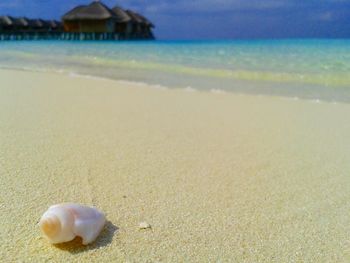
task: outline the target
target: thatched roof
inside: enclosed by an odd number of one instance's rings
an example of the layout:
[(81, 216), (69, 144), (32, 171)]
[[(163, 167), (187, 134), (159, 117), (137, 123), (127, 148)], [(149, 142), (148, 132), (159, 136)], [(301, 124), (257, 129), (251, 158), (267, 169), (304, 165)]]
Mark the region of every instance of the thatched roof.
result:
[(68, 12), (64, 15), (62, 16), (62, 20), (76, 20), (77, 18), (76, 19), (77, 14), (78, 14), (87, 6), (83, 5), (79, 5), (81, 6), (78, 6), (74, 8)]
[(137, 17), (136, 13), (130, 10), (126, 10), (125, 12), (130, 16), (133, 23), (143, 24), (141, 23), (143, 23), (142, 19), (138, 16)]
[(21, 20), (10, 16), (1, 16), (0, 19), (0, 24), (6, 26), (21, 26), (22, 24)]
[(148, 19), (141, 15), (135, 12), (130, 10), (126, 10), (125, 12), (129, 15), (134, 23), (136, 23), (146, 25), (152, 27), (154, 27), (153, 23), (151, 23)]
[(153, 23), (151, 22), (145, 17), (144, 16), (137, 13), (135, 13), (143, 22), (144, 23), (148, 26), (152, 27), (153, 28), (155, 27)]
[(23, 27), (28, 27), (29, 25), (29, 21), (28, 19), (24, 17), (21, 17), (16, 19), (18, 24), (19, 24)]
[(105, 20), (111, 18), (120, 23), (133, 22), (133, 23), (146, 25), (151, 27), (155, 27), (148, 19), (141, 15), (137, 13), (130, 10), (124, 10), (116, 5), (113, 9), (109, 8), (101, 2), (96, 0), (88, 5), (81, 5), (74, 8), (61, 17), (63, 21), (86, 20)]
[(61, 27), (61, 22), (54, 20), (50, 20), (45, 22), (49, 25), (49, 27), (53, 29), (57, 29), (57, 28)]
[(38, 24), (41, 22), (35, 22), (35, 20), (31, 20), (25, 17), (20, 17), (18, 18), (10, 16), (1, 16), (0, 19), (0, 25), (1, 25), (13, 28), (17, 28), (17, 27), (21, 28), (25, 28), (35, 26), (33, 27), (37, 26), (38, 28)]
[(32, 27), (36, 28), (45, 29), (50, 28), (51, 26), (49, 22), (50, 21), (48, 21), (41, 19), (31, 19), (27, 20), (29, 21), (29, 26)]
[(41, 28), (44, 27), (44, 21), (40, 19), (30, 19), (29, 22), (31, 27)]
[(102, 3), (98, 1), (93, 1), (90, 5), (84, 6), (79, 6), (73, 9), (67, 13), (62, 17), (62, 20), (103, 20), (111, 18), (115, 18), (116, 16), (114, 12)]
[(43, 20), (39, 19), (29, 19), (25, 17), (15, 18), (16, 17), (6, 16), (2, 16), (4, 17), (0, 17), (0, 23), (3, 25), (13, 27), (34, 27), (41, 28), (45, 26), (46, 25), (47, 27), (47, 23)]
[(39, 29), (50, 30), (48, 29), (58, 30), (62, 28), (62, 23), (58, 21), (54, 20), (49, 20), (51, 21), (39, 19), (29, 19), (25, 17), (19, 17), (19, 18), (8, 16), (0, 16), (0, 26), (4, 26), (11, 29), (12, 30), (22, 30), (35, 29)]
[(8, 16), (0, 16), (0, 25), (9, 26), (13, 25), (13, 23), (12, 19)]
[(132, 19), (128, 14), (126, 11), (121, 8), (117, 6), (115, 6), (112, 10), (114, 13), (116, 17), (116, 21), (120, 23), (125, 23), (131, 21)]

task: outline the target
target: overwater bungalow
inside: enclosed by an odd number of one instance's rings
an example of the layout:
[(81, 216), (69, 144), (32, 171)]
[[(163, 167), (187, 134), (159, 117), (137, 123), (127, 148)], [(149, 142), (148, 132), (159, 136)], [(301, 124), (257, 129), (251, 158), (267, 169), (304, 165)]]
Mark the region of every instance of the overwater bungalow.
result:
[(40, 32), (45, 32), (49, 31), (49, 25), (44, 20), (40, 19), (30, 19), (29, 21), (30, 25), (30, 29), (31, 31)]
[(88, 33), (94, 33), (93, 37), (99, 38), (101, 34), (107, 34), (102, 37), (105, 37), (115, 39), (133, 39), (137, 38), (142, 39), (148, 39), (153, 38), (153, 34), (151, 32), (151, 28), (154, 27), (146, 18), (130, 10), (126, 11), (117, 6), (111, 9), (105, 5), (100, 1), (95, 1), (90, 4), (85, 6), (84, 5), (75, 7), (64, 15), (63, 15), (62, 19), (65, 32), (76, 33), (80, 33), (88, 37), (91, 35)]
[(0, 31), (3, 32), (5, 31), (7, 26), (8, 26), (8, 22), (6, 20), (5, 16), (0, 16)]
[(0, 16), (0, 40), (23, 40), (46, 39), (59, 39), (62, 31), (62, 24), (57, 21), (50, 21), (39, 19), (29, 19), (25, 17), (16, 18), (9, 16)]
[(142, 33), (143, 31), (145, 35), (146, 34), (147, 37), (152, 36), (152, 38), (154, 37), (152, 31), (153, 28), (155, 28), (155, 25), (145, 17), (144, 16), (137, 13), (135, 14), (140, 17), (142, 21), (142, 25), (141, 23), (142, 29)]
[(141, 28), (142, 20), (137, 16), (136, 16), (134, 12), (130, 10), (126, 10), (127, 15), (131, 18), (131, 34), (133, 38), (138, 38), (141, 34)]
[(76, 40), (102, 40), (137, 39), (154, 39), (152, 29), (154, 26), (147, 18), (131, 10), (125, 10), (118, 6), (111, 9), (100, 1), (96, 0), (87, 5), (81, 5), (74, 8), (62, 16), (62, 22), (54, 20), (33, 19), (29, 19), (25, 17), (16, 18), (9, 16), (0, 16), (0, 40), (40, 39), (53, 39)]
[(114, 20), (115, 16), (114, 12), (102, 3), (95, 1), (89, 5), (85, 6), (79, 6), (70, 11), (62, 17), (64, 28), (66, 32), (83, 33), (114, 33)]
[(24, 32), (29, 30), (30, 28), (30, 24), (29, 19), (28, 19), (24, 17), (21, 17), (16, 19), (17, 21), (17, 25), (20, 31)]
[(152, 28), (156, 27), (146, 18), (138, 13), (135, 12), (131, 10), (126, 10), (126, 13), (131, 17), (132, 23), (132, 32), (136, 38), (145, 39), (143, 38), (150, 39), (154, 39), (153, 33), (152, 32)]
[(48, 21), (47, 22), (49, 26), (50, 30), (50, 31), (55, 32), (62, 32), (63, 30), (63, 24), (60, 22), (56, 20), (50, 20)]
[(130, 38), (132, 31), (132, 19), (127, 13), (127, 12), (120, 7), (119, 6), (115, 6), (112, 10), (116, 16), (115, 21), (115, 32), (118, 33), (121, 37), (122, 38)]
[(50, 30), (51, 26), (48, 21), (47, 21), (40, 19), (29, 19), (25, 17), (16, 18), (9, 16), (4, 16), (0, 17), (0, 30), (3, 32), (13, 33), (20, 32), (45, 32)]
[(20, 20), (10, 16), (1, 16), (0, 19), (0, 29), (5, 32), (11, 32), (15, 30), (21, 30), (22, 25)]

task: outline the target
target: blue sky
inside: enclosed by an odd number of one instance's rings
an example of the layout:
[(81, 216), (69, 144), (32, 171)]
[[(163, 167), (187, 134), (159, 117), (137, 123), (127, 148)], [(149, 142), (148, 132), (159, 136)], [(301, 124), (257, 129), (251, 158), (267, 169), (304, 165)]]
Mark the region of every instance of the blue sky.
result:
[[(336, 37), (350, 37), (350, 0), (162, 0), (123, 0), (118, 1), (112, 0), (105, 0), (104, 3), (110, 6), (118, 5), (125, 8), (134, 9), (142, 13), (155, 23), (157, 27), (155, 31), (157, 38), (162, 39), (221, 39), (244, 38), (284, 38), (307, 37), (321, 37), (325, 38)], [(0, 5), (0, 14), (8, 14), (20, 16), (51, 18), (58, 18), (68, 10), (78, 4), (87, 4), (92, 0), (1, 0)]]

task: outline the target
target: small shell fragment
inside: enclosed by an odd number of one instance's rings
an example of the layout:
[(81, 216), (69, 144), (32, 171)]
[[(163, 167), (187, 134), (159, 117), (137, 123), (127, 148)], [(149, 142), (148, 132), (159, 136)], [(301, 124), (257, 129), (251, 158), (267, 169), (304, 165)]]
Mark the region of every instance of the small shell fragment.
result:
[(139, 229), (143, 230), (146, 229), (151, 229), (151, 225), (146, 222), (141, 222), (139, 225)]

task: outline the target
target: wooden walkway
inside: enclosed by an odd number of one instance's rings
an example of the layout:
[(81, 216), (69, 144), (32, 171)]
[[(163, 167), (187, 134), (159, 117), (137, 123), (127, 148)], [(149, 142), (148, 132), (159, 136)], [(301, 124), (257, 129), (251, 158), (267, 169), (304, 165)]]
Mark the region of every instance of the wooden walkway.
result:
[(0, 32), (0, 41), (7, 41), (14, 40), (12, 41), (25, 40), (77, 40), (81, 41), (88, 40), (125, 40), (142, 39), (146, 40), (153, 38), (135, 37), (126, 37), (122, 35), (114, 33), (77, 33), (55, 32), (37, 32), (33, 33), (29, 32), (17, 32), (13, 33), (7, 32)]

